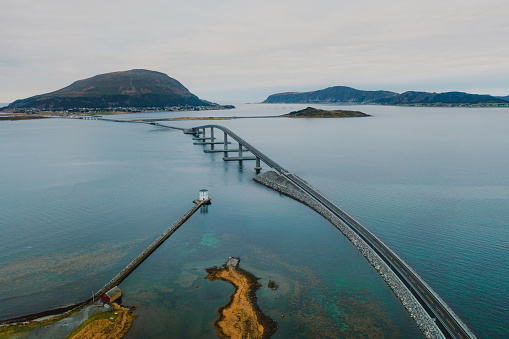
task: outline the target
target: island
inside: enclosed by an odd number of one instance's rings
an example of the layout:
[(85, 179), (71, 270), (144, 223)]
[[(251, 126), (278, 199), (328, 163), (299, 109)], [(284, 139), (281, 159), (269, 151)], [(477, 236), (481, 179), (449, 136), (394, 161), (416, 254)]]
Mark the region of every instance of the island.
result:
[(208, 274), (206, 277), (209, 281), (222, 280), (234, 285), (235, 291), (232, 295), (229, 303), (219, 308), (219, 318), (215, 321), (214, 325), (217, 330), (217, 335), (221, 338), (269, 338), (277, 331), (277, 323), (271, 318), (262, 312), (257, 303), (256, 292), (261, 286), (259, 279), (249, 272), (244, 270), (238, 266), (240, 261), (240, 258), (229, 257), (228, 261), (220, 267), (213, 267), (206, 269)]
[(315, 104), (320, 103), (329, 104), (333, 103), (338, 104), (355, 104), (364, 105), (369, 104), (382, 105), (405, 106), (442, 107), (509, 107), (509, 102), (507, 97), (496, 97), (489, 95), (472, 94), (459, 91), (439, 93), (433, 92), (407, 91), (403, 93), (399, 93), (383, 90), (372, 91), (360, 90), (354, 88), (343, 86), (335, 86), (323, 89), (307, 92), (288, 92), (272, 94), (265, 100), (261, 103), (311, 103)]
[(359, 111), (339, 110), (324, 110), (318, 109), (311, 107), (306, 108), (298, 111), (294, 111), (290, 113), (282, 115), (282, 117), (301, 118), (336, 118), (357, 117), (369, 117), (370, 115), (363, 113)]

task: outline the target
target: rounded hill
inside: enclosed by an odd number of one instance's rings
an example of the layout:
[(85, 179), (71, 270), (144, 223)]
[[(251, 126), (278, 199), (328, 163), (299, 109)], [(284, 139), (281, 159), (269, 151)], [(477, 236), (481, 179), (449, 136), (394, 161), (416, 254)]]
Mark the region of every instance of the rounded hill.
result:
[(77, 81), (66, 87), (53, 92), (15, 101), (9, 105), (7, 109), (31, 108), (45, 110), (63, 110), (77, 108), (98, 108), (131, 107), (143, 108), (150, 107), (179, 106), (210, 106), (210, 102), (202, 100), (192, 93), (178, 81), (161, 72), (139, 69), (108, 73)]

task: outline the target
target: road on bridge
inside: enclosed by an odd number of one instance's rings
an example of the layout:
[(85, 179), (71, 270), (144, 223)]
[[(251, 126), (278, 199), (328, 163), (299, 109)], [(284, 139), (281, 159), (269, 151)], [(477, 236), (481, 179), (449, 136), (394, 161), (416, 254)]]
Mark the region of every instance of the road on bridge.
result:
[(438, 326), (446, 337), (463, 339), (476, 337), (435, 292), (414, 271), (387, 246), (368, 230), (333, 203), (318, 191), (300, 178), (285, 169), (229, 129), (219, 125), (206, 125), (193, 128), (198, 135), (198, 129), (211, 128), (216, 128), (223, 131), (266, 164), (280, 173), (293, 183), (311, 196), (341, 220), (348, 226), (372, 248), (408, 288), (431, 317), (434, 318)]

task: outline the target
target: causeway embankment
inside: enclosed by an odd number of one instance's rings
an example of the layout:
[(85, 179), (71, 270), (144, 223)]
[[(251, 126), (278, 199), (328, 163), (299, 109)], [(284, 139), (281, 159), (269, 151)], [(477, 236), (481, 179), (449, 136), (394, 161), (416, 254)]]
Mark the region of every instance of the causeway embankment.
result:
[(370, 246), (362, 239), (345, 223), (312, 197), (290, 181), (284, 176), (279, 174), (274, 171), (269, 171), (260, 174), (253, 178), (253, 180), (280, 193), (292, 198), (310, 207), (334, 225), (337, 229), (341, 231), (369, 262), (384, 280), (406, 309), (426, 338), (445, 338), (442, 333), (433, 320), (409, 290), (394, 273), (390, 268)]

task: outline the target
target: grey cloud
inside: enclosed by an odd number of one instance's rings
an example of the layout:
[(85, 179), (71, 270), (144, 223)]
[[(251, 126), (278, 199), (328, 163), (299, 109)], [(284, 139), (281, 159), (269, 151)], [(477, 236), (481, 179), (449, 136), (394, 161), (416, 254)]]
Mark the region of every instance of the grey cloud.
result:
[[(227, 99), (230, 92), (240, 93), (244, 87), (246, 99), (264, 99), (248, 95), (250, 90), (260, 94), (264, 87), (285, 90), (315, 86), (361, 84), (382, 88), (403, 87), (416, 90), (423, 89), (435, 79), (437, 89), (447, 82), (453, 86), (442, 90), (465, 90), (475, 88), (496, 94), (509, 94), (507, 84), (500, 81), (500, 74), (508, 74), (509, 48), (504, 42), (509, 33), (509, 26), (506, 19), (509, 8), (507, 1), (495, 0), (488, 5), (480, 0), (377, 1), (281, 0), (240, 1), (226, 0), (192, 0), (184, 2), (152, 0), (134, 1), (4, 0), (0, 17), (0, 37), (3, 47), (0, 57), (0, 102), (58, 89), (76, 80), (100, 73), (135, 68), (144, 68), (162, 71), (179, 80), (201, 97)], [(464, 81), (454, 82), (461, 77)]]

